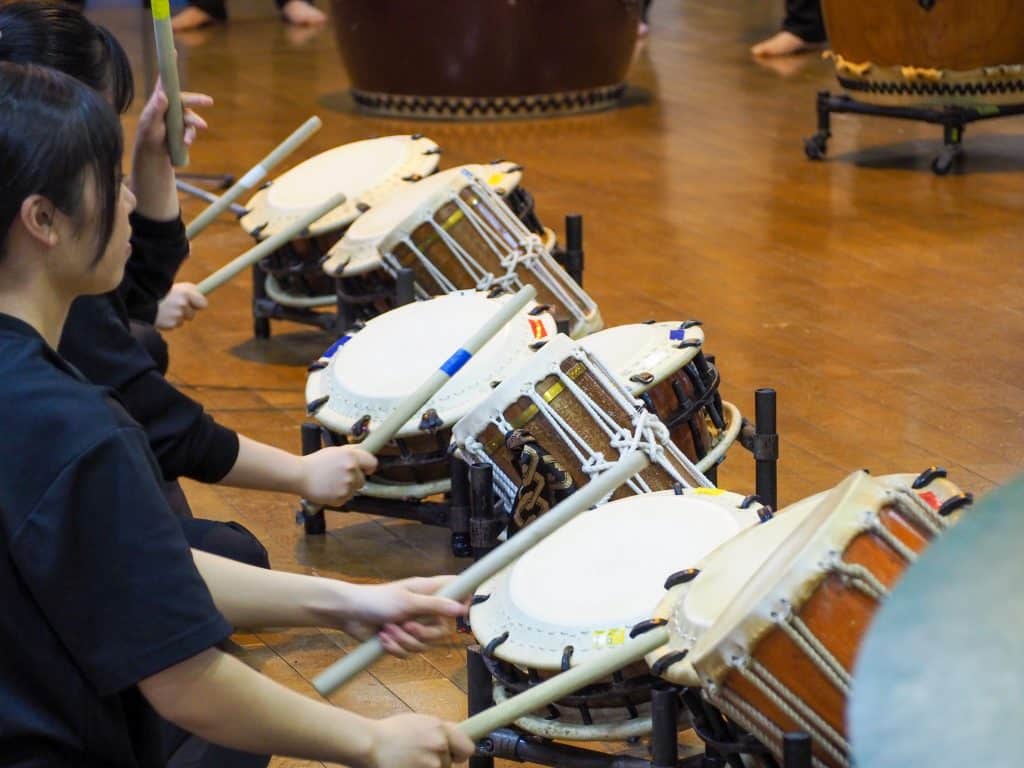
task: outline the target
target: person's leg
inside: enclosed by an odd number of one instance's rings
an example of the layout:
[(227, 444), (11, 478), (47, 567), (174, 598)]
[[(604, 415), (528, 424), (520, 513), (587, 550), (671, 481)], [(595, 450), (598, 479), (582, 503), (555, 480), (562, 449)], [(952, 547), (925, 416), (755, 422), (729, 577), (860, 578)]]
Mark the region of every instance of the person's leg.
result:
[(189, 5), (172, 18), (172, 29), (177, 32), (200, 28), (212, 24), (226, 21), (228, 17), (224, 0), (189, 0)]
[(187, 541), (192, 548), (262, 568), (270, 568), (269, 556), (265, 547), (248, 529), (236, 522), (223, 522), (193, 518), (179, 520)]
[(299, 26), (317, 26), (325, 23), (327, 19), (326, 15), (314, 6), (311, 0), (274, 0), (282, 17), (287, 23)]
[(826, 34), (819, 0), (786, 0), (786, 14), (780, 31), (771, 37), (754, 46), (751, 51), (755, 56), (764, 57), (784, 56), (819, 49), (826, 40)]

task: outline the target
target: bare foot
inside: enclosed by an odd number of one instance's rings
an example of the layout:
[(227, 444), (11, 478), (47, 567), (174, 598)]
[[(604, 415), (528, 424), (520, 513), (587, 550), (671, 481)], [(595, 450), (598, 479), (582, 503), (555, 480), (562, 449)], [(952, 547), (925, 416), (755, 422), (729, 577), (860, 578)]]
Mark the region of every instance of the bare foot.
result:
[(649, 33), (649, 26), (646, 22), (640, 21), (638, 24), (638, 37), (646, 37)]
[(173, 32), (181, 32), (198, 29), (217, 23), (217, 19), (201, 9), (190, 5), (174, 16), (171, 21)]
[(287, 23), (299, 26), (318, 26), (323, 24), (328, 20), (325, 14), (304, 0), (290, 0), (281, 9), (282, 16)]
[(751, 48), (751, 53), (756, 57), (769, 57), (786, 56), (821, 49), (825, 43), (814, 43), (808, 42), (790, 32), (783, 30)]

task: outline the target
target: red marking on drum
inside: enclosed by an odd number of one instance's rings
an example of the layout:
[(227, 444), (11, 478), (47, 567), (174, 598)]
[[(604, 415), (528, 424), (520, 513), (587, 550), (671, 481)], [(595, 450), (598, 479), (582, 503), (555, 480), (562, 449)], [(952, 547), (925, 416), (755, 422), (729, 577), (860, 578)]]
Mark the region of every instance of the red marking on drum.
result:
[(923, 491), (918, 493), (919, 497), (933, 509), (938, 510), (941, 506), (941, 502), (933, 491)]
[(546, 327), (542, 320), (529, 318), (528, 320), (532, 334), (536, 340), (544, 339), (549, 335)]

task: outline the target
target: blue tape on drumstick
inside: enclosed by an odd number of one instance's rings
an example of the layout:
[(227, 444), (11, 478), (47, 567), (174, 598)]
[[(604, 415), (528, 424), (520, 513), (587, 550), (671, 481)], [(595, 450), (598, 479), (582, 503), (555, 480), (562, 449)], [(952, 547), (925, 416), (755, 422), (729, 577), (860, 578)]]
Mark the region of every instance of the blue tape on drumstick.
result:
[(460, 348), (446, 361), (440, 366), (440, 370), (450, 377), (459, 371), (472, 357), (472, 353), (464, 349)]
[(325, 351), (322, 357), (325, 358), (329, 358), (333, 356), (339, 348), (348, 342), (352, 337), (349, 335), (343, 335)]
[(685, 340), (686, 336), (686, 331), (683, 329), (675, 329), (669, 331), (669, 336), (670, 340), (674, 340), (679, 341)]

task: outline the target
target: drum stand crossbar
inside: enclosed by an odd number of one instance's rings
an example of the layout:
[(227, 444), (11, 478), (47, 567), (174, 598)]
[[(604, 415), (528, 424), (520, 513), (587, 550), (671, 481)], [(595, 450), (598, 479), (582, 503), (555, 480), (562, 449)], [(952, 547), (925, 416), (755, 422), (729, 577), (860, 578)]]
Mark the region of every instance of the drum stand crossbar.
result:
[(838, 95), (825, 91), (819, 91), (816, 98), (817, 120), (817, 132), (804, 140), (804, 152), (810, 160), (822, 160), (826, 154), (828, 141), (831, 136), (831, 113), (847, 113), (919, 121), (943, 126), (944, 147), (932, 161), (931, 168), (936, 175), (947, 175), (951, 169), (955, 158), (963, 152), (963, 135), (967, 125), (978, 121), (1024, 114), (1024, 104), (969, 107), (958, 106), (932, 107), (888, 106), (865, 103), (846, 95)]
[[(335, 511), (356, 512), (415, 521), (451, 529), (452, 554), (461, 557), (479, 557), (497, 546), (499, 536), (506, 526), (509, 512), (496, 500), (492, 465), (483, 463), (470, 465), (452, 455), (448, 460), (452, 489), (441, 501), (381, 498), (358, 495), (341, 507), (326, 507)], [(745, 421), (738, 440), (755, 458), (755, 498), (773, 509), (777, 508), (777, 465), (779, 453), (776, 413), (776, 393), (774, 389), (762, 388), (755, 391), (755, 423)], [(306, 456), (326, 445), (344, 444), (344, 438), (333, 435), (318, 424), (307, 422), (301, 426), (301, 453)], [(306, 533), (312, 535), (324, 534), (326, 527), (324, 510), (302, 504), (295, 520), (304, 525)], [(713, 481), (715, 473), (708, 473)]]

